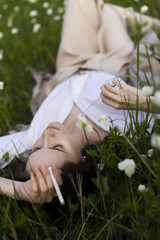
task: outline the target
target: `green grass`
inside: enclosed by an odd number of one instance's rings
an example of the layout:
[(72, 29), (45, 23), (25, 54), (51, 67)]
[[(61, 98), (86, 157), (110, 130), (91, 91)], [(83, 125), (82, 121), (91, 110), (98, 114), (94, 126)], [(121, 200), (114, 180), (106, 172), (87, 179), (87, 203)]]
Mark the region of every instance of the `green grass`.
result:
[[(53, 8), (54, 14), (50, 16), (46, 14), (46, 9), (43, 8), (39, 1), (34, 4), (18, 0), (20, 1), (8, 1), (1, 1), (0, 4), (2, 6), (0, 12), (2, 16), (0, 20), (0, 30), (3, 34), (3, 37), (0, 41), (0, 47), (3, 51), (3, 59), (0, 63), (0, 81), (5, 81), (5, 102), (6, 112), (1, 106), (0, 112), (2, 120), (1, 129), (1, 134), (8, 129), (13, 129), (16, 123), (29, 123), (32, 117), (29, 108), (29, 103), (32, 89), (35, 83), (29, 71), (27, 71), (27, 67), (31, 66), (38, 70), (49, 70), (53, 72), (55, 71), (55, 63), (56, 55), (60, 38), (60, 33), (62, 18), (62, 13), (58, 13), (59, 9), (63, 7), (62, 1), (50, 1), (50, 7)], [(30, 11), (35, 9), (38, 10), (37, 22), (41, 24), (41, 27), (38, 33), (33, 33), (33, 23), (31, 23)], [(15, 35), (11, 34), (11, 28), (18, 28), (19, 32)], [(13, 19), (13, 27), (7, 27), (8, 19)], [(60, 21), (54, 21), (53, 16), (60, 16)], [(19, 6), (20, 10), (17, 12), (13, 11), (15, 6)], [(10, 115), (10, 120), (6, 125), (6, 115)], [(7, 4), (8, 8), (3, 10), (3, 7)], [(3, 95), (1, 96), (0, 101), (4, 101)]]
[[(60, 206), (57, 199), (54, 199), (52, 203), (43, 205), (39, 204), (36, 205), (21, 201), (17, 201), (3, 196), (0, 197), (0, 239), (4, 240), (13, 239), (33, 239), (37, 240), (41, 239), (72, 240), (107, 240), (140, 240), (144, 239), (153, 240), (160, 240), (160, 184), (159, 180), (160, 174), (160, 151), (156, 148), (152, 157), (148, 157), (148, 151), (151, 147), (150, 142), (151, 135), (147, 130), (147, 123), (145, 120), (141, 125), (137, 125), (136, 130), (131, 127), (127, 136), (122, 137), (117, 129), (111, 129), (108, 140), (104, 142), (94, 150), (89, 149), (88, 153), (95, 162), (103, 163), (105, 167), (101, 173), (97, 168), (97, 177), (92, 179), (92, 183), (86, 183), (84, 178), (82, 186), (79, 176), (75, 177), (75, 189), (70, 180), (67, 186), (64, 185), (62, 190), (64, 194), (66, 202), (66, 206)], [(3, 51), (3, 58), (0, 62), (0, 81), (5, 81), (4, 90), (0, 92), (0, 136), (10, 130), (15, 129), (17, 123), (22, 123), (26, 124), (30, 123), (32, 116), (29, 106), (32, 89), (35, 83), (27, 67), (31, 66), (37, 70), (48, 70), (55, 73), (55, 61), (60, 38), (63, 15), (60, 11), (63, 6), (63, 0), (49, 0), (50, 6), (53, 10), (53, 15), (48, 16), (40, 0), (32, 4), (25, 0), (0, 0), (0, 32), (4, 33), (0, 42), (0, 47)], [(120, 1), (121, 0), (112, 1), (107, 1), (127, 7), (132, 5), (138, 12), (141, 6), (145, 4), (149, 6), (149, 15), (159, 17), (160, 7), (158, 0), (145, 0), (136, 2), (132, 0)], [(118, 170), (117, 166), (118, 162), (126, 158), (134, 159), (136, 166), (136, 172), (130, 180), (124, 173)], [(37, 22), (41, 24), (41, 27), (37, 33), (33, 33), (33, 26), (29, 12), (34, 9), (38, 10)], [(139, 184), (144, 184), (150, 189), (146, 192), (140, 193), (137, 189)], [(8, 18), (13, 18), (13, 27), (7, 27)], [(11, 28), (18, 28), (19, 32), (15, 35), (11, 34)], [(19, 6), (20, 10), (17, 12), (13, 11), (15, 6)], [(59, 21), (54, 21), (54, 16), (61, 16)], [(157, 121), (155, 131), (158, 131), (160, 125)], [(141, 154), (146, 155), (146, 161), (142, 158)]]

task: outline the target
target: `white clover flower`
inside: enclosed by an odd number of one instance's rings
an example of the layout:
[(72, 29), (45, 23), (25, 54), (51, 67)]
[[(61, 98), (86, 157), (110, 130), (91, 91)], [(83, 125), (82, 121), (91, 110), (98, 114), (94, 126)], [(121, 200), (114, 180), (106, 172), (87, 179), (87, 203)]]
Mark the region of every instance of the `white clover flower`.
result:
[(153, 94), (153, 90), (154, 90), (153, 86), (144, 86), (142, 89), (142, 94), (145, 96), (151, 96)]
[(35, 24), (37, 21), (37, 19), (36, 18), (32, 18), (31, 21), (31, 23)]
[(28, 2), (32, 3), (36, 3), (38, 1), (36, 0), (28, 0)]
[(12, 27), (13, 25), (13, 18), (11, 17), (9, 17), (7, 21), (7, 25), (8, 27)]
[(59, 15), (57, 15), (53, 17), (54, 21), (59, 21), (61, 18), (61, 16)]
[(5, 3), (2, 7), (3, 9), (7, 9), (8, 7), (7, 3), (6, 5)]
[(43, 4), (43, 8), (48, 8), (49, 7), (49, 3), (48, 2), (44, 2)]
[(147, 155), (149, 156), (147, 157), (152, 157), (154, 152), (154, 149), (149, 149)]
[(20, 31), (16, 28), (12, 28), (11, 31), (11, 33), (15, 35), (16, 34)]
[(148, 10), (148, 6), (147, 5), (143, 5), (140, 9), (141, 14), (142, 13), (146, 13)]
[(8, 21), (7, 24), (8, 27), (12, 27), (13, 26), (13, 22), (12, 21)]
[(38, 15), (38, 11), (36, 10), (31, 10), (30, 13), (30, 17), (36, 17)]
[(134, 11), (133, 7), (129, 7), (127, 8), (126, 8), (122, 16), (123, 16), (124, 19), (128, 18), (130, 14)]
[(0, 50), (0, 60), (4, 59), (3, 58), (3, 50)]
[(48, 8), (46, 12), (47, 15), (52, 15), (53, 13), (53, 9), (52, 8)]
[(144, 192), (149, 190), (148, 189), (145, 185), (141, 184), (138, 186), (138, 191), (140, 192)]
[(119, 171), (120, 169), (121, 171), (124, 170), (126, 175), (129, 177), (130, 177), (135, 173), (135, 169), (136, 165), (133, 159), (125, 159), (125, 160), (119, 163), (118, 164)]
[(151, 145), (156, 148), (159, 149), (160, 149), (160, 135), (159, 135), (155, 133), (153, 133), (151, 137)]
[(109, 123), (109, 120), (107, 116), (103, 114), (99, 116), (98, 121), (99, 122), (106, 125), (107, 124)]
[(2, 81), (0, 81), (0, 90), (3, 90), (4, 86), (4, 82)]
[(0, 33), (0, 39), (4, 38), (3, 37), (3, 33), (1, 31)]
[(88, 123), (86, 117), (81, 113), (80, 112), (77, 116), (78, 120), (76, 124), (77, 127), (86, 129), (86, 131), (91, 132), (93, 131), (93, 129), (91, 125), (91, 124)]
[(155, 99), (155, 104), (156, 102), (157, 106), (160, 106), (160, 91), (158, 90), (159, 91), (155, 91), (154, 95)]
[(19, 6), (15, 6), (14, 9), (15, 12), (17, 12), (21, 9), (20, 8)]
[(41, 24), (40, 23), (36, 23), (33, 27), (33, 32), (36, 33), (37, 33), (40, 28), (41, 28)]

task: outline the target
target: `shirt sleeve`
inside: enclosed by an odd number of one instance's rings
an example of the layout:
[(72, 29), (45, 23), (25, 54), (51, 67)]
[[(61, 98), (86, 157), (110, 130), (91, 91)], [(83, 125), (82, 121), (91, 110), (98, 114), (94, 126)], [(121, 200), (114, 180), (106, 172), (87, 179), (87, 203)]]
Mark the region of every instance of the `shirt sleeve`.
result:
[[(28, 130), (24, 131), (16, 133), (13, 134), (0, 137), (0, 168), (3, 168), (7, 166), (15, 156), (17, 156), (21, 153), (30, 149), (27, 149), (26, 141), (27, 137)], [(8, 153), (9, 155), (9, 157), (4, 154)]]

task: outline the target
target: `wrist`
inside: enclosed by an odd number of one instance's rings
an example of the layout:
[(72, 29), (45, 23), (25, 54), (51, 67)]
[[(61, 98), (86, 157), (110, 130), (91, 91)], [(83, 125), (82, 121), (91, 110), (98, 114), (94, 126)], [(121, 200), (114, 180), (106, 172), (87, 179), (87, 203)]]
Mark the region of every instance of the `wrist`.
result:
[(158, 106), (157, 105), (155, 101), (155, 98), (156, 97), (152, 96), (150, 98), (150, 112), (155, 113), (160, 113), (160, 107)]
[[(138, 98), (136, 102), (136, 104), (138, 100), (138, 106), (139, 110), (143, 111), (147, 111), (147, 100), (146, 96), (143, 95), (142, 92), (139, 91), (138, 96)], [(137, 108), (137, 103), (136, 106)]]
[(160, 107), (157, 106), (155, 102), (155, 97), (153, 96), (145, 97), (147, 96), (141, 95), (139, 99), (139, 106), (140, 110), (147, 112), (148, 111), (151, 113), (160, 113)]

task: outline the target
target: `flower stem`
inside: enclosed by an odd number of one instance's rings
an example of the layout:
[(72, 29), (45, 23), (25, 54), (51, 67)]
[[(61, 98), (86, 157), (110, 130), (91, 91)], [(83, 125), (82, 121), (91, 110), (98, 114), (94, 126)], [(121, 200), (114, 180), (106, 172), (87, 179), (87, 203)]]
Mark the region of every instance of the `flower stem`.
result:
[(147, 162), (147, 160), (146, 162), (140, 154), (139, 151), (138, 151), (127, 137), (121, 130), (117, 125), (116, 127), (120, 133), (121, 133), (124, 138), (132, 148), (138, 156), (142, 162), (143, 162), (146, 167), (155, 178), (158, 179), (157, 175), (151, 168)]
[(88, 145), (90, 148), (90, 145), (86, 131), (84, 127), (83, 128), (84, 134)]
[(136, 203), (133, 190), (132, 185), (131, 179), (130, 177), (129, 181), (131, 193), (133, 202), (133, 204), (136, 216), (136, 220), (138, 221), (138, 215), (137, 210)]

